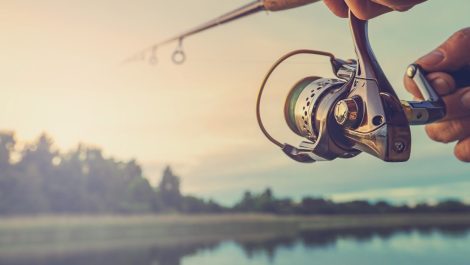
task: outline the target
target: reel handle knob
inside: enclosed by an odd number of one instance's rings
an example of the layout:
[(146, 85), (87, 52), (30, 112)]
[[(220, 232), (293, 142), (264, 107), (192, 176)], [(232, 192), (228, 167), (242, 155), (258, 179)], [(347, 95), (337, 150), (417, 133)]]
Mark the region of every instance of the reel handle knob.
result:
[(417, 64), (411, 64), (407, 69), (406, 74), (408, 78), (412, 79), (420, 91), (423, 97), (424, 101), (401, 101), (402, 106), (410, 125), (422, 125), (431, 123), (441, 119), (446, 115), (446, 110), (445, 103), (433, 87), (430, 85), (425, 76), (425, 71)]

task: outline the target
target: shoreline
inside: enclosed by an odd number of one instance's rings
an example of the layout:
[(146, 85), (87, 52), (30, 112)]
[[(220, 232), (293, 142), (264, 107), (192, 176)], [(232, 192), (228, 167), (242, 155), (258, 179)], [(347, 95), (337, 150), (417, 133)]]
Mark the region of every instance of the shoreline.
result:
[(457, 227), (464, 231), (470, 230), (470, 214), (398, 214), (376, 215), (283, 216), (252, 214), (220, 214), (218, 215), (156, 215), (134, 216), (67, 216), (8, 217), (0, 219), (0, 256), (40, 256), (56, 254), (64, 255), (68, 254), (90, 252), (158, 246), (159, 247), (169, 247), (188, 244), (219, 244), (226, 241), (249, 242), (257, 242), (279, 238), (295, 238), (303, 233), (334, 233), (338, 234), (354, 231), (366, 231), (372, 234), (376, 231), (411, 231), (415, 229), (430, 230)]

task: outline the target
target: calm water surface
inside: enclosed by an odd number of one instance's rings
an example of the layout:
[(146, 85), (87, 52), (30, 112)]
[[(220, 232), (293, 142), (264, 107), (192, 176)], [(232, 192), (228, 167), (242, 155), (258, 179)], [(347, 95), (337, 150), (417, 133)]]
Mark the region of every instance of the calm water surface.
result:
[(441, 265), (445, 264), (466, 265), (470, 264), (470, 237), (469, 233), (458, 235), (444, 234), (440, 232), (423, 233), (414, 231), (405, 233), (398, 232), (386, 238), (377, 235), (366, 239), (350, 237), (339, 237), (336, 241), (323, 245), (307, 245), (300, 241), (291, 244), (280, 246), (270, 251), (248, 251), (236, 243), (228, 242), (211, 251), (203, 251), (195, 255), (183, 258), (181, 264), (187, 265), (218, 264), (236, 265), (243, 264), (268, 264), (291, 265), (295, 264), (360, 265), (384, 265), (391, 264), (409, 265), (423, 264), (430, 265), (437, 264)]
[(417, 229), (413, 228), (362, 230), (345, 230), (306, 232), (295, 236), (285, 237), (272, 237), (268, 239), (251, 239), (247, 241), (228, 241), (205, 243), (192, 243), (163, 247), (148, 247), (100, 252), (99, 251), (66, 255), (52, 253), (41, 257), (0, 257), (0, 264), (27, 265), (37, 264), (92, 265), (96, 264), (105, 265), (118, 265), (122, 264), (137, 265), (249, 265), (299, 265), (303, 264), (342, 265), (386, 265), (390, 264), (411, 265), (421, 264), (430, 265), (470, 265), (470, 227), (442, 227), (433, 228)]

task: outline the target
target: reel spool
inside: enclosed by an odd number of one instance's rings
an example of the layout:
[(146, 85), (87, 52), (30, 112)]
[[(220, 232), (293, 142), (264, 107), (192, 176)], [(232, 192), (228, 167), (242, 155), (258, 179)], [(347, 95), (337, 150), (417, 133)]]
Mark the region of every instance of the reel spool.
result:
[(329, 93), (345, 84), (345, 82), (340, 80), (312, 76), (303, 79), (293, 86), (288, 95), (284, 107), (284, 114), (287, 125), (293, 132), (302, 137), (304, 137), (315, 143), (319, 136), (319, 130), (315, 123), (316, 112), (323, 98)]
[(296, 134), (308, 140), (302, 143), (303, 147), (307, 147), (317, 155), (313, 157), (315, 161), (324, 160), (332, 160), (339, 157), (344, 158), (349, 158), (357, 155), (361, 152), (352, 148), (352, 144), (344, 137), (341, 128), (337, 122), (334, 110), (341, 100), (342, 96), (342, 91), (349, 83), (345, 80), (315, 77), (311, 76), (304, 79), (295, 84), (288, 94), (284, 107), (284, 112), (285, 120), (289, 128)]

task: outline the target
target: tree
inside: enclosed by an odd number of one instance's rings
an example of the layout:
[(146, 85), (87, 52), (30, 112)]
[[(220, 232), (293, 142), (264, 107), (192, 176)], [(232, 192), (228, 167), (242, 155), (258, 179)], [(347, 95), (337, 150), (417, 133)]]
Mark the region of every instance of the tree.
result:
[(421, 203), (414, 207), (403, 205), (392, 205), (384, 201), (374, 203), (364, 200), (338, 203), (319, 197), (306, 197), (297, 203), (288, 198), (277, 198), (269, 187), (259, 193), (245, 192), (239, 202), (231, 208), (224, 207), (212, 200), (207, 200), (192, 196), (182, 196), (180, 189), (180, 178), (174, 174), (170, 167), (166, 167), (158, 186), (155, 190), (143, 175), (143, 170), (136, 160), (122, 161), (105, 156), (100, 148), (80, 144), (78, 147), (68, 152), (61, 152), (55, 147), (53, 139), (45, 134), (40, 135), (34, 142), (18, 146), (13, 132), (0, 132), (0, 215), (63, 213), (84, 213), (88, 214), (103, 213), (131, 214), (138, 213), (157, 213), (163, 211), (175, 211), (187, 213), (218, 213), (231, 210), (241, 212), (258, 212), (276, 214), (369, 214), (392, 213), (455, 213), (470, 212), (470, 206), (456, 200), (442, 201), (435, 205)]
[(457, 200), (453, 199), (450, 199), (439, 202), (435, 207), (435, 210), (439, 212), (444, 212), (448, 213), (457, 212), (463, 212), (469, 210), (469, 206), (468, 206), (461, 202)]
[(14, 135), (14, 133), (10, 132), (0, 132), (0, 172), (4, 172), (11, 169), (10, 168), (11, 164), (10, 163), (11, 158), (16, 142)]
[(300, 204), (299, 209), (299, 213), (304, 214), (330, 214), (335, 213), (336, 209), (335, 210), (335, 205), (331, 201), (323, 199), (324, 198), (319, 198), (305, 197), (307, 198), (303, 198)]
[(16, 143), (13, 132), (0, 132), (0, 214), (8, 214), (14, 212), (15, 205), (13, 205), (18, 196), (16, 193), (18, 186), (18, 176), (16, 176), (11, 163), (11, 157)]
[(179, 177), (175, 176), (169, 166), (167, 166), (164, 171), (163, 176), (158, 187), (158, 196), (162, 204), (163, 208), (170, 210), (180, 210), (182, 205), (181, 204), (180, 181)]

